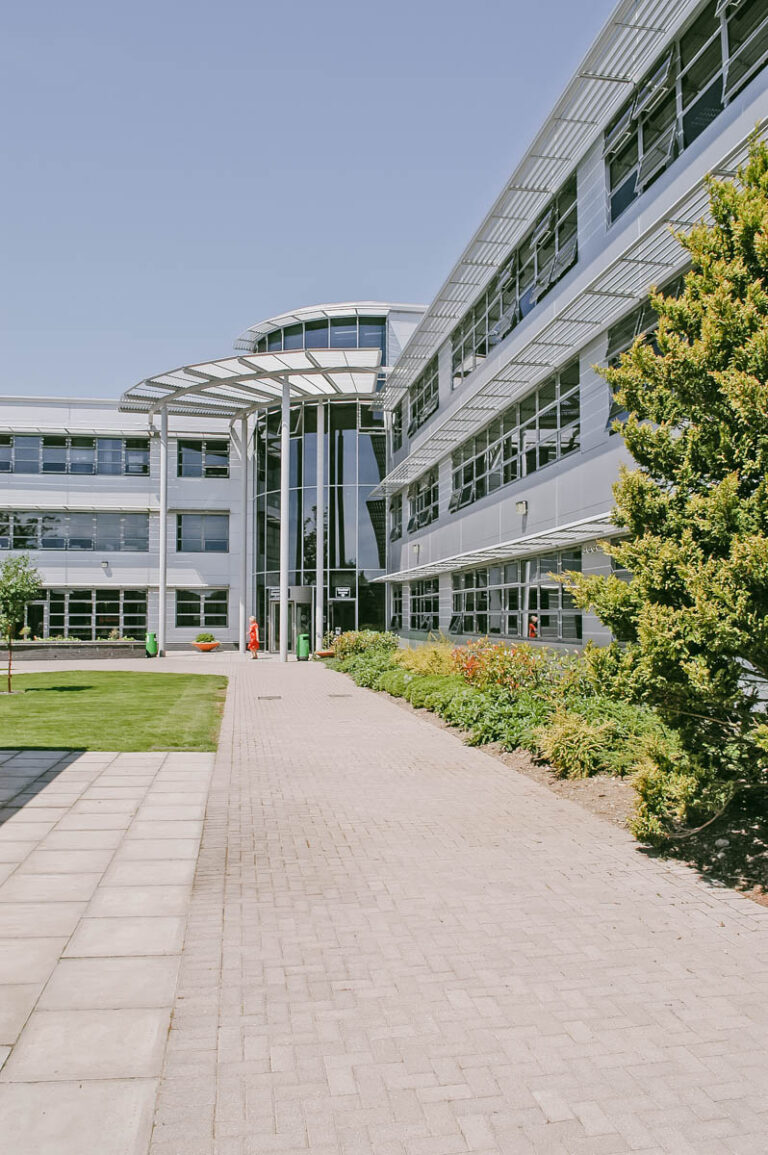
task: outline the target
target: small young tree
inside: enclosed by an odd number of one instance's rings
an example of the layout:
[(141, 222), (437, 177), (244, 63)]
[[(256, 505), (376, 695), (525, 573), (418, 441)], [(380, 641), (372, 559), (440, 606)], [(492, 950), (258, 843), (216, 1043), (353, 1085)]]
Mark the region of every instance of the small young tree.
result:
[(9, 694), (12, 688), (12, 658), (13, 638), (23, 623), (27, 604), (37, 596), (41, 587), (40, 576), (27, 555), (22, 555), (6, 559), (0, 566), (0, 632), (5, 640), (8, 649), (7, 688)]
[(577, 603), (593, 610), (623, 644), (603, 661), (630, 694), (651, 704), (679, 733), (688, 756), (687, 782), (679, 781), (680, 767), (656, 767), (657, 812), (680, 818), (701, 818), (723, 802), (740, 782), (765, 781), (768, 729), (763, 705), (768, 678), (768, 149), (755, 139), (738, 181), (709, 181), (712, 225), (701, 224), (678, 238), (693, 262), (681, 297), (651, 296), (660, 319), (655, 342), (638, 340), (617, 367), (603, 372), (629, 416), (621, 431), (638, 468), (623, 469), (614, 490), (616, 523), (629, 532), (607, 550), (633, 577), (628, 583), (613, 577), (572, 577)]

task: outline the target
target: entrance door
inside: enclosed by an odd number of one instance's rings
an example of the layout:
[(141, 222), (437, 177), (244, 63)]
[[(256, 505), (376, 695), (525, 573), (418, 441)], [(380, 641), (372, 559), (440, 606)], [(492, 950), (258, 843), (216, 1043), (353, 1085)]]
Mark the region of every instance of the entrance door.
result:
[[(271, 601), (269, 605), (269, 652), (275, 653), (279, 652), (280, 644), (280, 601)], [(293, 601), (289, 601), (288, 606), (288, 652), (295, 652), (295, 606)]]

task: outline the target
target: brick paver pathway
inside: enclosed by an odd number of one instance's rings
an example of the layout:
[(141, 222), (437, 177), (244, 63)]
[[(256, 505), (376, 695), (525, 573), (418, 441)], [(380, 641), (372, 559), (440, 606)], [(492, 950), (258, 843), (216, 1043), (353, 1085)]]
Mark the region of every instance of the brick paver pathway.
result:
[(768, 911), (724, 889), (713, 888), (688, 869), (649, 859), (622, 833), (396, 705), (314, 665), (241, 664), (233, 681), (208, 806), (153, 1134), (151, 1155), (339, 1155), (434, 1155), (544, 1152), (570, 1155), (760, 1153), (768, 1151)]

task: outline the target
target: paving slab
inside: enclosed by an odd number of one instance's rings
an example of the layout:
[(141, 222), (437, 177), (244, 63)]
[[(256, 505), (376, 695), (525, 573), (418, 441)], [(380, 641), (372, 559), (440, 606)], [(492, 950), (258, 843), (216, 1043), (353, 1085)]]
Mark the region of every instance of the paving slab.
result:
[(153, 1009), (133, 1007), (129, 1009), (83, 1009), (55, 1010), (35, 1009), (0, 1073), (0, 1082), (45, 1082), (49, 1080), (136, 1078), (155, 1077), (159, 1075), (166, 1039), (169, 1016), (168, 1007)]
[[(179, 965), (179, 956), (138, 957), (62, 959), (55, 968), (38, 1003), (38, 1009), (57, 1010), (149, 1008), (169, 1008), (173, 1002)], [(4, 991), (0, 987), (0, 1001)]]
[(139, 1155), (146, 1153), (152, 1122), (152, 1111), (156, 1093), (156, 1079), (126, 1079), (122, 1080), (94, 1080), (71, 1082), (41, 1082), (0, 1084), (0, 1132), (6, 1155)]
[[(179, 842), (194, 831), (185, 825), (152, 822), (153, 885), (118, 887), (106, 885), (106, 876), (126, 840), (137, 809), (154, 801), (153, 786), (167, 755), (117, 755), (62, 757), (62, 752), (34, 759), (7, 758), (0, 766), (0, 797), (11, 800), (0, 812), (0, 1149), (3, 1154), (113, 1152), (117, 1155), (147, 1155), (152, 1113), (176, 983), (195, 858), (178, 862)], [(210, 777), (212, 757), (196, 754), (194, 780), (188, 796), (184, 784), (173, 787), (196, 808), (198, 843), (200, 795)], [(184, 867), (185, 878), (166, 886), (156, 884), (164, 868)], [(145, 832), (139, 829), (130, 841), (145, 846)]]

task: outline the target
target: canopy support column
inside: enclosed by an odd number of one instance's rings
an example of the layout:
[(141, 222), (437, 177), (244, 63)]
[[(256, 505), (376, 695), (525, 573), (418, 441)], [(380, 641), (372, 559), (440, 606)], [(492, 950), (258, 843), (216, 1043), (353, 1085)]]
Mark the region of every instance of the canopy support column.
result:
[(248, 468), (248, 417), (243, 417), (240, 421), (241, 465), (241, 501), (242, 505), (241, 524), (241, 556), (240, 579), (239, 620), (239, 653), (246, 653), (247, 633), (249, 567), (248, 566), (249, 479)]
[(325, 465), (325, 406), (321, 401), (316, 408), (316, 580), (315, 637), (315, 651), (323, 648), (323, 627), (325, 596), (324, 580), (325, 572), (325, 526), (324, 511)]
[(284, 380), (282, 388), (281, 415), (281, 458), (280, 481), (280, 549), (279, 594), (279, 662), (287, 662), (288, 654), (289, 610), (289, 569), (290, 547), (289, 487), (290, 479), (290, 384), (288, 380)]
[(165, 407), (161, 410), (160, 421), (160, 464), (159, 523), (158, 624), (158, 654), (165, 657), (166, 643), (167, 593), (168, 482), (168, 411)]

